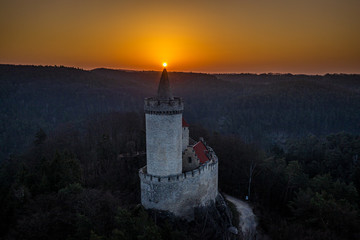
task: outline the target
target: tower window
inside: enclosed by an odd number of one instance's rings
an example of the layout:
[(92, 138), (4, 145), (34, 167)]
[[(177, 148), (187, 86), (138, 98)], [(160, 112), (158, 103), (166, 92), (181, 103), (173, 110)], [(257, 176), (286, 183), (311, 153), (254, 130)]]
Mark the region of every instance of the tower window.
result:
[(190, 157), (188, 157), (188, 163), (191, 163), (192, 162), (192, 158)]

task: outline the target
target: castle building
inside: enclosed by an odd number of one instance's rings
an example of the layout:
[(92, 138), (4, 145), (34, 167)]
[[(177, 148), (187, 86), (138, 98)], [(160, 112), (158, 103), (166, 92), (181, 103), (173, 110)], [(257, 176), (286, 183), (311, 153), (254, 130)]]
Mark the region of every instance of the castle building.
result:
[(164, 68), (160, 80), (156, 97), (146, 98), (144, 104), (146, 128), (146, 143), (147, 165), (140, 169), (139, 173), (141, 184), (141, 203), (147, 209), (153, 209), (170, 211), (175, 215), (190, 220), (194, 218), (194, 208), (206, 206), (215, 200), (218, 193), (218, 159), (212, 148), (206, 144), (202, 138), (197, 142), (189, 138), (189, 126), (182, 116), (183, 110), (183, 100), (172, 95), (166, 68)]

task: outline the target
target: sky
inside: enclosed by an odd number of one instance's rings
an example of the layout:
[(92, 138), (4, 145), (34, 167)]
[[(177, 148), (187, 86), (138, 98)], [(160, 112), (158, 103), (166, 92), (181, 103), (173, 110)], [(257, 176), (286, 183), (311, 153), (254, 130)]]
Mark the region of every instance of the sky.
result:
[(152, 0), (131, 1), (111, 0), (52, 0), (0, 0), (0, 63), (11, 64), (56, 65), (72, 66), (87, 69), (102, 67), (138, 70), (161, 70), (163, 62), (167, 62), (169, 71), (177, 71), (239, 73), (243, 72), (258, 73), (270, 72), (277, 73), (298, 73), (313, 74), (336, 73), (360, 73), (360, 0), (190, 0), (172, 1)]

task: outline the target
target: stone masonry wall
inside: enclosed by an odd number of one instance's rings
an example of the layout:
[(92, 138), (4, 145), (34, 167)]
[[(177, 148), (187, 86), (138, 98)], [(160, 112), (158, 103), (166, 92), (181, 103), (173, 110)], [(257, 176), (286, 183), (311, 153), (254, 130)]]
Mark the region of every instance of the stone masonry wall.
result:
[[(200, 163), (200, 162), (197, 156), (193, 147), (192, 146), (188, 146), (183, 153), (183, 162), (182, 164), (183, 172), (187, 172), (188, 171), (193, 170), (199, 167)], [(191, 162), (189, 164), (189, 157), (191, 158)]]
[(182, 127), (182, 151), (183, 151), (188, 147), (189, 143), (189, 128), (187, 127)]
[(146, 138), (147, 160), (147, 173), (156, 176), (164, 176), (180, 174), (182, 171), (182, 113), (178, 114), (167, 115), (149, 114), (145, 114), (146, 124)]
[(166, 210), (171, 212), (180, 217), (190, 220), (194, 219), (194, 208), (207, 205), (214, 201), (218, 194), (218, 164), (217, 159), (208, 162), (202, 165), (197, 169), (173, 176), (165, 177), (155, 177), (146, 173), (146, 166), (139, 171), (141, 182), (141, 201), (143, 206), (148, 209)]

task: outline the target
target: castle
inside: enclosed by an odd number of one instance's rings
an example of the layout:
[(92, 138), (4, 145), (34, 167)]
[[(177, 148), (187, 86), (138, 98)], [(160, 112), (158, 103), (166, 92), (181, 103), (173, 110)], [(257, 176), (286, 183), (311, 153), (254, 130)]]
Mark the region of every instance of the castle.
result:
[(178, 97), (173, 97), (170, 87), (166, 68), (163, 69), (156, 97), (146, 98), (144, 106), (146, 125), (146, 143), (147, 165), (140, 169), (139, 173), (141, 184), (141, 203), (147, 209), (153, 209), (170, 211), (175, 215), (190, 220), (194, 218), (194, 208), (206, 206), (215, 200), (218, 194), (218, 159), (212, 148), (208, 146), (202, 138), (197, 142), (189, 138), (189, 127), (182, 116), (183, 110), (183, 100)]

